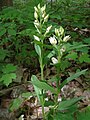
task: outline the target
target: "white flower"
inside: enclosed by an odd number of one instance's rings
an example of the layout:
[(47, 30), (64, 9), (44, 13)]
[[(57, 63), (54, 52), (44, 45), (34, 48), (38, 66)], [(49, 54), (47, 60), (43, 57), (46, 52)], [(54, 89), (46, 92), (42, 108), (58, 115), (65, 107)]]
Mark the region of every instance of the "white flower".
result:
[(34, 39), (38, 41), (40, 41), (39, 37), (38, 37), (34, 35)]
[(62, 98), (60, 97), (58, 97), (58, 102), (61, 102), (62, 100)]
[(57, 64), (58, 62), (58, 60), (54, 57), (51, 58), (51, 59), (53, 63), (53, 64)]
[(49, 40), (52, 45), (56, 45), (57, 43), (57, 41), (54, 36), (52, 37), (50, 37)]
[(67, 37), (66, 35), (63, 39), (64, 42), (66, 42), (71, 38), (69, 34)]

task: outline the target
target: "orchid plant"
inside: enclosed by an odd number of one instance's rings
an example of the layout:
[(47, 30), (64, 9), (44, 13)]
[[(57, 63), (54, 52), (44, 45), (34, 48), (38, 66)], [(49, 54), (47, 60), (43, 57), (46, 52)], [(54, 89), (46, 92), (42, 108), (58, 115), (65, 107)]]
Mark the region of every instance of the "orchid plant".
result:
[[(58, 95), (59, 97), (60, 92), (64, 85), (68, 83), (70, 81), (78, 77), (86, 71), (87, 70), (83, 70), (77, 73), (76, 73), (68, 78), (63, 82), (61, 83), (60, 73), (62, 72), (61, 69), (61, 61), (63, 54), (66, 50), (65, 44), (67, 43), (70, 38), (70, 36), (69, 35), (65, 36), (65, 33), (63, 27), (59, 26), (61, 27), (59, 29), (55, 28), (55, 30), (53, 34), (49, 37), (48, 38), (48, 33), (49, 35), (51, 28), (52, 30), (52, 25), (48, 26), (45, 31), (45, 29), (43, 29), (46, 22), (48, 22), (49, 15), (47, 14), (46, 13), (46, 6), (45, 4), (42, 8), (39, 3), (37, 7), (35, 5), (34, 9), (35, 9), (34, 15), (35, 21), (34, 20), (34, 25), (36, 29), (37, 34), (32, 36), (34, 36), (34, 45), (36, 53), (37, 53), (40, 66), (41, 79), (40, 80), (34, 75), (32, 75), (31, 80), (32, 83), (34, 87), (35, 91), (35, 92), (42, 107), (42, 112), (43, 120), (49, 119), (47, 118), (47, 114), (45, 112), (45, 106), (46, 98), (45, 94), (48, 90), (52, 93), (54, 94), (53, 100), (54, 98), (54, 103), (53, 105), (49, 105), (50, 108), (53, 109), (53, 112), (51, 116), (55, 114), (56, 110), (62, 110), (66, 109), (70, 106), (75, 103), (79, 100), (82, 98), (76, 98), (71, 100), (65, 101), (58, 100)], [(54, 65), (56, 67), (57, 73), (55, 80), (56, 84), (56, 87), (51, 86), (48, 82), (50, 80), (45, 80), (44, 75), (44, 69), (47, 64), (46, 60), (49, 59), (52, 61), (52, 65)], [(52, 48), (51, 52), (47, 55), (45, 54), (46, 48), (44, 47), (48, 46), (45, 44), (45, 39), (47, 38), (51, 45), (47, 45), (51, 48)], [(50, 113), (51, 115), (51, 112)]]

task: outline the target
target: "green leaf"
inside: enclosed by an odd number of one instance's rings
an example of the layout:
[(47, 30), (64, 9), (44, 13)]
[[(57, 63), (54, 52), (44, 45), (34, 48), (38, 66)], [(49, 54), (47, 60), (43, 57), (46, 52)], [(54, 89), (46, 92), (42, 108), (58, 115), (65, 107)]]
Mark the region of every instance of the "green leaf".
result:
[(55, 114), (57, 115), (55, 115), (53, 120), (74, 120), (73, 116), (71, 115), (73, 114), (64, 114), (63, 112), (63, 114), (59, 112), (57, 113)]
[(16, 31), (13, 29), (8, 29), (8, 34), (12, 35), (16, 35)]
[(4, 59), (7, 55), (8, 51), (6, 50), (0, 49), (0, 60), (4, 60)]
[(16, 70), (16, 66), (15, 66), (12, 64), (8, 64), (2, 69), (3, 73), (8, 73), (17, 71)]
[(79, 61), (80, 63), (87, 62), (85, 63), (90, 63), (90, 56), (86, 53), (87, 54), (83, 54), (79, 57)]
[(77, 72), (69, 77), (61, 83), (60, 88), (60, 89), (65, 85), (72, 80), (73, 80), (77, 78), (81, 75), (85, 73), (87, 70), (86, 68), (85, 70), (83, 70), (79, 72)]
[(7, 86), (11, 83), (12, 83), (12, 80), (15, 79), (16, 79), (16, 74), (14, 73), (9, 73), (11, 74), (6, 74), (1, 77), (0, 81), (3, 81), (3, 84)]
[(76, 112), (78, 108), (78, 104), (76, 102), (75, 104), (69, 107), (67, 111), (67, 113), (72, 114)]
[(73, 105), (83, 98), (84, 97), (80, 97), (78, 98), (74, 98), (69, 100), (63, 101), (60, 102), (58, 106), (57, 110), (62, 110), (60, 111), (64, 110), (69, 109), (69, 107)]
[(76, 49), (81, 48), (88, 46), (89, 45), (80, 44), (82, 43), (75, 43), (77, 42), (73, 43), (73, 45), (72, 45), (69, 43), (66, 44), (66, 50), (69, 51)]
[(55, 51), (50, 51), (52, 52), (46, 51), (44, 54), (43, 65), (47, 64), (51, 57), (55, 55)]
[(17, 110), (21, 105), (23, 101), (23, 99), (19, 98), (16, 99), (15, 98), (10, 107), (11, 112), (12, 111)]
[(56, 93), (56, 90), (51, 86), (45, 82), (43, 82), (39, 81), (35, 75), (32, 75), (31, 80), (33, 85), (37, 86), (39, 89), (48, 90), (49, 90), (53, 93)]
[(61, 63), (60, 67), (61, 65), (61, 70), (63, 71), (71, 65), (70, 62), (67, 61), (67, 60), (62, 60)]
[(76, 53), (78, 51), (82, 53), (88, 53), (89, 49), (89, 47), (87, 46), (84, 47), (76, 49)]
[(85, 110), (81, 112), (78, 112), (77, 116), (77, 120), (90, 120), (90, 110)]
[(33, 84), (35, 91), (35, 92), (37, 96), (40, 103), (42, 103), (41, 96), (40, 97), (41, 93), (41, 89), (34, 85)]
[(78, 56), (76, 52), (71, 52), (73, 53), (69, 53), (66, 57), (66, 58), (70, 58), (74, 60), (77, 60), (75, 59), (79, 57)]
[(2, 29), (0, 29), (0, 36), (4, 35), (6, 33), (6, 29), (4, 28)]
[(35, 44), (35, 49), (36, 53), (40, 56), (38, 57), (41, 57), (41, 50), (40, 46)]
[(31, 92), (25, 92), (27, 93), (22, 93), (22, 95), (21, 96), (25, 98), (28, 98), (33, 95)]
[(45, 105), (44, 103), (45, 107), (54, 106), (55, 104), (56, 103), (51, 100), (47, 101), (45, 101)]
[(85, 38), (83, 41), (88, 44), (90, 44), (90, 36), (89, 38)]
[(55, 55), (55, 51), (54, 50), (50, 52), (46, 57), (49, 59)]

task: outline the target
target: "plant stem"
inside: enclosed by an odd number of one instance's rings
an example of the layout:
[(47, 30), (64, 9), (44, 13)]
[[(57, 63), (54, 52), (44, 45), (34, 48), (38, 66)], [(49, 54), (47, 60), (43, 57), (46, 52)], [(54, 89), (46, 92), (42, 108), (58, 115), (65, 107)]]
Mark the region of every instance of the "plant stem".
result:
[(42, 57), (40, 62), (41, 74), (41, 80), (43, 81), (44, 78), (43, 73), (43, 68)]
[(57, 88), (59, 91), (59, 83), (60, 79), (59, 81), (60, 75), (60, 65), (61, 59), (60, 50), (58, 50), (58, 62), (59, 66), (57, 68), (57, 80), (58, 78), (57, 83)]
[(57, 89), (57, 93), (55, 97), (55, 104), (56, 102), (55, 106), (57, 106), (58, 102), (58, 95), (60, 91), (59, 89), (60, 81), (60, 65), (61, 59), (60, 50), (58, 50), (58, 60), (57, 73), (57, 79), (56, 83)]
[[(41, 47), (42, 55), (41, 53), (40, 63), (41, 75), (41, 81), (45, 80), (44, 79), (44, 75), (43, 70), (44, 69), (43, 64), (43, 46)], [(41, 102), (42, 106), (42, 110), (43, 120), (45, 120), (45, 116), (44, 105), (44, 90), (42, 88), (42, 104)], [(43, 45), (43, 40), (42, 43)]]
[[(43, 91), (44, 92), (42, 88), (42, 111), (43, 119), (45, 120), (45, 116), (44, 107), (44, 96), (43, 93), (44, 95)], [(44, 78), (43, 73), (43, 68), (42, 57), (41, 60), (40, 64), (41, 72), (41, 79), (43, 82)]]
[(45, 120), (45, 115), (44, 108), (44, 104), (42, 104), (42, 110), (43, 120)]

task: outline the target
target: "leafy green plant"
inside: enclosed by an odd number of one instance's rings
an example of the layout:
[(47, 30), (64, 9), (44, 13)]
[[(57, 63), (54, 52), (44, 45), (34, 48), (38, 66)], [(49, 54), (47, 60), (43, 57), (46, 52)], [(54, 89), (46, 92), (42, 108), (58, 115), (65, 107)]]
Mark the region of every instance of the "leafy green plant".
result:
[[(35, 12), (33, 16), (34, 6), (38, 6), (36, 5), (40, 2), (42, 6), (45, 2), (44, 0), (29, 0), (20, 2), (19, 0), (14, 0), (14, 7), (4, 8), (0, 13), (0, 85), (5, 86), (9, 88), (9, 85), (12, 85), (14, 79), (16, 79), (16, 73), (15, 75), (16, 67), (12, 64), (8, 64), (8, 62), (18, 64), (33, 68), (32, 66), (37, 66), (37, 61), (35, 64), (34, 60), (37, 56), (40, 66), (41, 72), (41, 79), (34, 75), (32, 75), (31, 80), (35, 90), (35, 92), (42, 107), (43, 118), (49, 120), (53, 119), (54, 120), (73, 120), (74, 114), (77, 110), (77, 103), (82, 97), (69, 100), (62, 99), (62, 101), (59, 101), (59, 95), (63, 87), (71, 81), (75, 79), (81, 75), (85, 73), (86, 70), (78, 71), (77, 64), (80, 70), (83, 68), (83, 63), (85, 63), (85, 69), (88, 63), (90, 63), (90, 57), (89, 53), (90, 39), (87, 34), (83, 32), (83, 28), (87, 28), (87, 32), (89, 27), (89, 10), (86, 0), (64, 0), (66, 1), (60, 0), (54, 0), (58, 1), (47, 5), (47, 10), (50, 14), (50, 17), (48, 21), (48, 16), (45, 11), (46, 6), (41, 7), (41, 6), (35, 7)], [(25, 100), (20, 96), (14, 100), (11, 106), (11, 110), (15, 110), (19, 108), (22, 104), (31, 94), (24, 94)], [(54, 77), (47, 80), (46, 81), (44, 71), (49, 66), (55, 66), (57, 72)], [(68, 67), (70, 70), (75, 66), (74, 70), (77, 73), (70, 73), (70, 77), (68, 77)], [(52, 94), (53, 98), (51, 101), (47, 94), (48, 90)], [(81, 111), (78, 116), (78, 120), (84, 118)], [(44, 110), (46, 106), (50, 109), (46, 114)], [(53, 88), (51, 84), (55, 81), (55, 85)], [(62, 80), (62, 74), (66, 76)], [(71, 37), (70, 42), (66, 41)], [(32, 42), (34, 45), (35, 51), (33, 50), (33, 46)], [(33, 26), (34, 17), (35, 17), (35, 21)], [(66, 33), (63, 28), (67, 29)], [(34, 42), (31, 41), (33, 40), (33, 34), (34, 36)], [(48, 101), (46, 101), (47, 97), (48, 97)], [(59, 26), (60, 25), (64, 27)], [(70, 34), (70, 36), (67, 35)], [(51, 7), (52, 4), (52, 9)], [(57, 10), (56, 8), (57, 5)], [(88, 80), (89, 82), (89, 77)]]
[(16, 80), (16, 73), (15, 75), (16, 68), (17, 67), (12, 64), (7, 64), (6, 66), (2, 67), (2, 74), (0, 76), (1, 76), (0, 79), (0, 83), (1, 83), (6, 86), (8, 87), (10, 83), (12, 83), (15, 78)]
[[(41, 77), (40, 81), (35, 75), (32, 75), (31, 80), (38, 98), (39, 101), (42, 107), (42, 109), (43, 119), (45, 120), (47, 116), (47, 120), (49, 115), (52, 119), (54, 119), (53, 116), (58, 112), (62, 110), (66, 110), (67, 109), (76, 103), (81, 99), (83, 98), (79, 97), (81, 98), (72, 98), (74, 99), (59, 102), (58, 100), (58, 96), (63, 86), (65, 85), (72, 80), (75, 79), (81, 75), (85, 73), (86, 70), (83, 70), (72, 75), (65, 80), (61, 84), (61, 79), (60, 75), (62, 71), (61, 69), (61, 65), (63, 54), (66, 50), (66, 48), (65, 46), (67, 42), (70, 38), (70, 36), (69, 35), (65, 36), (64, 30), (63, 27), (59, 26), (61, 27), (59, 29), (55, 28), (55, 30), (51, 37), (49, 39), (51, 45), (46, 45), (45, 42), (46, 37), (49, 37), (48, 35), (50, 35), (49, 33), (52, 27), (52, 25), (51, 25), (44, 30), (43, 28), (45, 28), (45, 24), (48, 20), (49, 15), (47, 15), (45, 11), (46, 7), (46, 5), (45, 4), (42, 8), (39, 3), (37, 7), (34, 7), (35, 9), (34, 15), (35, 19), (34, 23), (37, 33), (38, 34), (34, 35), (34, 42), (35, 50), (38, 55), (38, 58), (40, 66), (41, 73)], [(45, 80), (44, 75), (44, 69), (47, 64), (47, 60), (48, 58), (52, 60), (52, 65), (56, 66), (57, 74), (54, 81), (56, 82), (56, 88), (52, 87), (48, 82), (50, 80)], [(55, 95), (53, 101), (54, 105), (49, 104), (49, 106), (52, 106), (48, 115), (46, 115), (44, 110), (45, 104), (45, 94), (48, 90)], [(48, 46), (49, 49), (49, 46), (52, 50), (47, 56), (45, 53), (45, 51)], [(72, 53), (72, 55), (75, 60), (76, 57), (76, 53), (74, 56)], [(52, 52), (53, 51), (54, 54), (51, 54)]]

